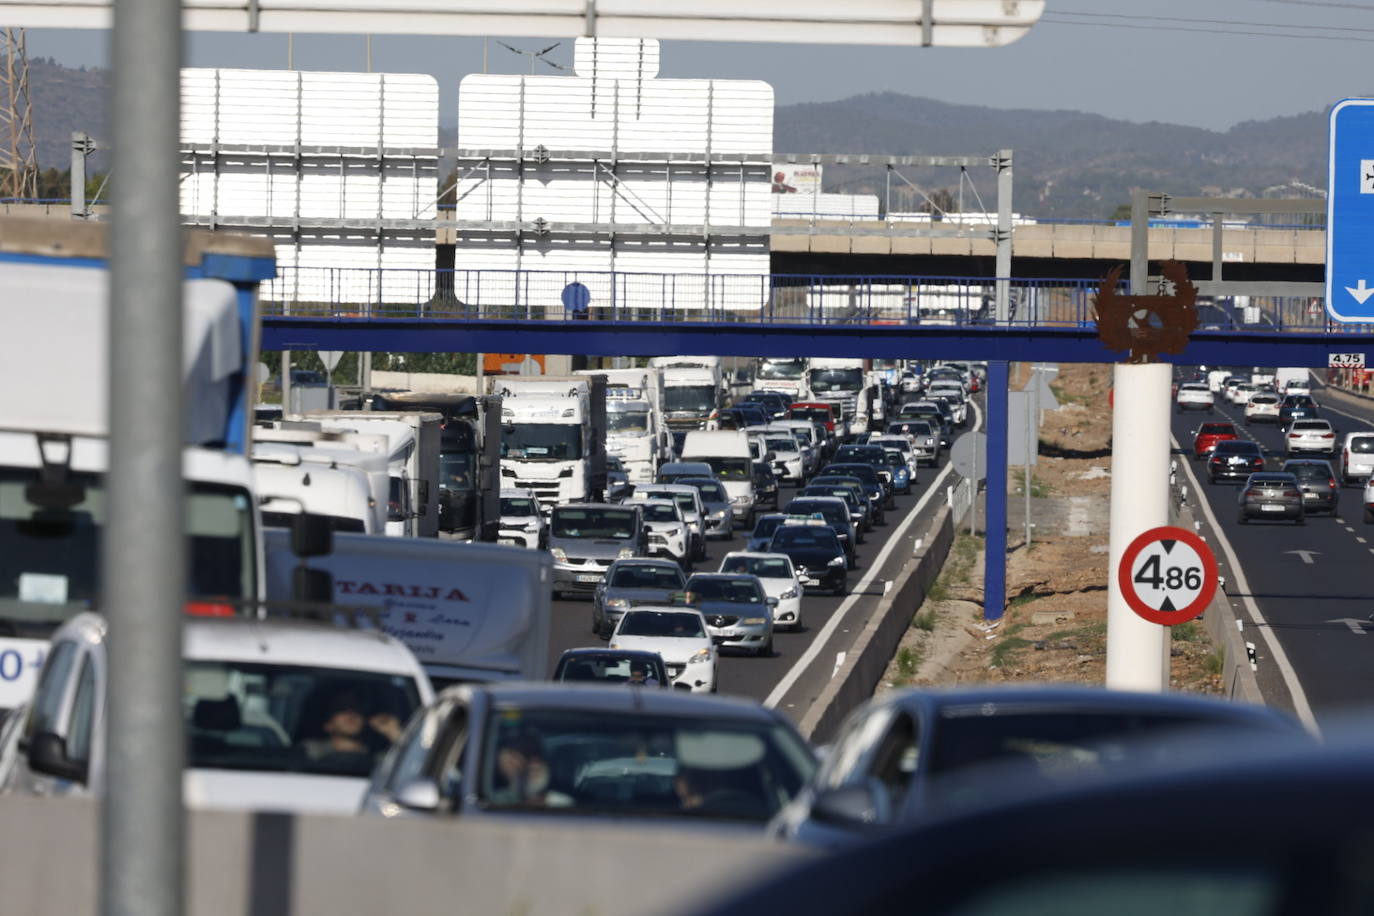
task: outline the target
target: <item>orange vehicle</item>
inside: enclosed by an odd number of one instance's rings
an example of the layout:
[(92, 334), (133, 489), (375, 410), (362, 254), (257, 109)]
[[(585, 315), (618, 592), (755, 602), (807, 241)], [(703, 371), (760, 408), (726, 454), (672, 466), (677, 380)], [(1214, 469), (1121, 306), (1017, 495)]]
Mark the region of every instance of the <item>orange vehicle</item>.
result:
[(788, 411), (788, 419), (798, 419), (822, 422), (830, 435), (835, 435), (835, 417), (833, 405), (815, 402), (798, 402), (791, 405)]

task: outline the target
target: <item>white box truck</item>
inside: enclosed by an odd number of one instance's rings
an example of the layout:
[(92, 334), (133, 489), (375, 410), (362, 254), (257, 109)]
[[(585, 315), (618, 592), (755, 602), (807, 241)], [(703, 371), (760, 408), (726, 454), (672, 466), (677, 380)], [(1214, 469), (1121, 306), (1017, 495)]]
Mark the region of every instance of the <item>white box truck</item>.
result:
[(577, 375), (603, 375), (606, 379), (607, 438), (606, 443), (607, 453), (620, 459), (631, 483), (653, 482), (659, 464), (671, 457), (671, 441), (663, 416), (662, 371), (654, 368), (632, 368), (634, 369), (580, 370)]
[(650, 366), (662, 370), (664, 397), (664, 410), (667, 426), (671, 429), (703, 429), (713, 413), (723, 405), (724, 386), (720, 358), (713, 356), (675, 356), (671, 357), (656, 357), (650, 360)]
[[(452, 681), (484, 681), (508, 679), (545, 679), (548, 674), (553, 559), (549, 553), (504, 545), (470, 544), (444, 539), (409, 539), (357, 534), (334, 534), (332, 553), (305, 561), (307, 566), (332, 574), (334, 603), (345, 608), (376, 608), (381, 628), (410, 647), (438, 688)], [(290, 550), (290, 531), (273, 529), (266, 532), (268, 600), (292, 601), (292, 574), (300, 561)]]
[(534, 490), (543, 507), (601, 501), (606, 488), (605, 442), (606, 438), (606, 381), (598, 375), (583, 377), (498, 376), (490, 378), (491, 394), (501, 396), (501, 472), (503, 487)]

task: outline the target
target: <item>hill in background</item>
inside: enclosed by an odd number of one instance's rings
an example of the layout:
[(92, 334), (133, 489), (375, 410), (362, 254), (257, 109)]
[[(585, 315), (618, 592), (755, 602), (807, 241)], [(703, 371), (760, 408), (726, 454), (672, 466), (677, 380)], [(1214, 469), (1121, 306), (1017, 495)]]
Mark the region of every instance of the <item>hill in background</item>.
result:
[[(833, 102), (782, 106), (776, 111), (774, 148), (784, 153), (991, 154), (1004, 147), (1015, 150), (1015, 210), (1032, 216), (1109, 218), (1137, 186), (1182, 195), (1263, 196), (1266, 190), (1298, 181), (1321, 187), (1325, 185), (1326, 120), (1321, 112), (1243, 123), (1223, 132), (1156, 122), (1141, 124), (1081, 112), (1008, 109), (952, 104), (894, 93), (876, 93)], [(70, 159), (70, 134), (83, 129), (100, 140), (108, 140), (105, 100), (108, 70), (66, 68), (48, 59), (30, 62), (31, 92), (40, 163), (45, 168), (67, 169)], [(826, 170), (826, 190), (883, 194), (884, 176), (882, 168), (833, 167)], [(903, 169), (901, 173), (928, 193), (944, 187), (957, 195), (959, 176), (955, 169)], [(987, 208), (994, 206), (995, 182), (990, 169), (968, 172)], [(910, 189), (893, 198), (895, 209), (917, 209), (923, 198)], [(441, 131), (441, 142), (454, 143), (452, 128)], [(978, 207), (970, 192), (965, 199), (966, 210)], [(92, 168), (103, 168), (107, 160), (98, 153)]]

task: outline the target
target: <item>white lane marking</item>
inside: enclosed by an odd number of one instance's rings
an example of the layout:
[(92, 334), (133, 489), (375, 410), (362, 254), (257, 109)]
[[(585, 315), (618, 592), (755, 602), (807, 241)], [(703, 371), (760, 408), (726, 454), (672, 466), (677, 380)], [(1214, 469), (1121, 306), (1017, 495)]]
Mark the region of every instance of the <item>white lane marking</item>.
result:
[(839, 672), (846, 660), (847, 656), (847, 652), (837, 652), (831, 675), (832, 680)]
[[(1244, 604), (1251, 618), (1258, 628), (1272, 655), (1291, 696), (1296, 714), (1313, 733), (1318, 733), (1318, 726), (1296, 672), (1276, 636), (1266, 622), (1257, 604), (1251, 596), (1251, 589), (1237, 556), (1211, 508), (1209, 501), (1204, 495), (1198, 502), (1229, 562)], [(1185, 472), (1192, 480), (1193, 486), (1201, 492), (1201, 487), (1188, 464), (1184, 463)], [(1175, 448), (1180, 448), (1176, 438), (1172, 440)]]
[[(946, 477), (953, 472), (953, 465), (948, 463), (930, 484), (903, 521), (901, 527), (892, 533), (881, 551), (871, 563), (868, 572), (834, 613), (804, 653), (779, 681), (762, 704), (766, 706), (776, 707), (819, 655), (851, 608), (862, 596), (867, 587), (881, 570), (894, 548), (903, 541), (906, 531), (919, 516), (934, 496), (942, 492), (941, 485)], [(976, 403), (971, 403), (978, 415), (972, 431), (977, 431), (983, 426), (983, 413)]]
[(1314, 560), (1311, 558), (1315, 555), (1321, 555), (1320, 551), (1305, 550), (1294, 550), (1286, 551), (1286, 553), (1298, 555), (1306, 565), (1314, 565)]
[(1344, 623), (1350, 631), (1357, 635), (1367, 635), (1365, 630), (1361, 622), (1357, 620), (1349, 618), (1343, 618), (1339, 619), (1333, 619), (1325, 621), (1327, 623)]

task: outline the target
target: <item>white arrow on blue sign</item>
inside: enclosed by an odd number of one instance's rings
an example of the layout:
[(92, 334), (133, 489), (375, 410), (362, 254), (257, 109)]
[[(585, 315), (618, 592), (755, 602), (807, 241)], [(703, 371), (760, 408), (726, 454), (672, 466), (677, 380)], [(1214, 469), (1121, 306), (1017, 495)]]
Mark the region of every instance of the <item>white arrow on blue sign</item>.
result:
[(1332, 319), (1342, 322), (1374, 322), (1374, 238), (1374, 99), (1346, 99), (1336, 104), (1331, 111), (1329, 123), (1329, 162), (1327, 228), (1326, 299), (1327, 309)]

